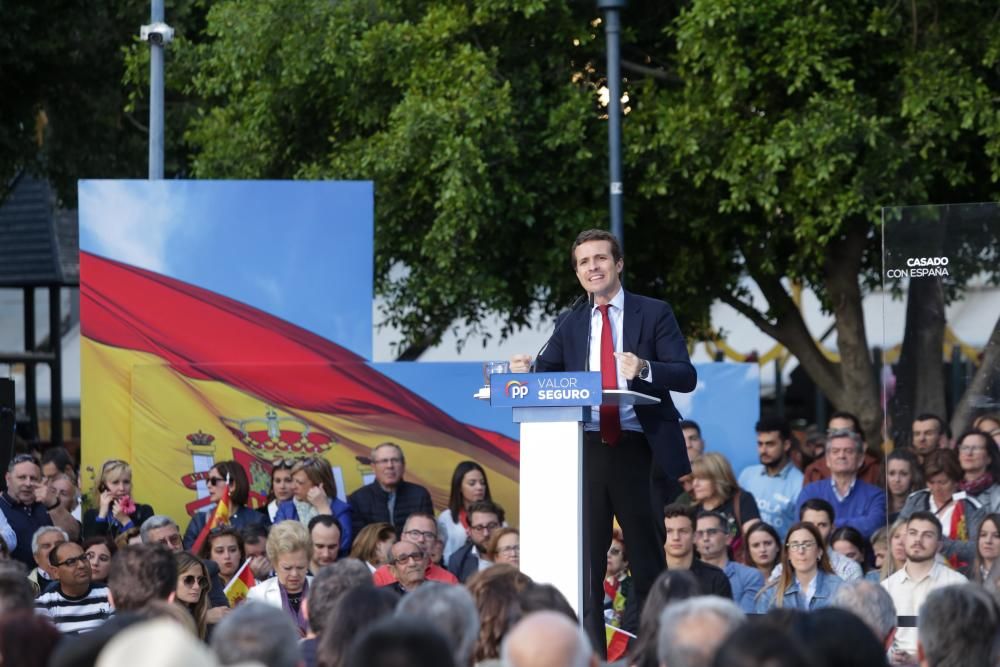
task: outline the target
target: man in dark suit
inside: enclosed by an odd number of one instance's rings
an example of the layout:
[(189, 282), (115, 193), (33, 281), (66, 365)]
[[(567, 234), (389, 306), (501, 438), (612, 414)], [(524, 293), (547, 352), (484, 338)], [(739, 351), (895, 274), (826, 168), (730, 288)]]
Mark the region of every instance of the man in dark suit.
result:
[[(585, 536), (584, 547), (589, 564), (589, 583), (585, 592), (585, 622), (599, 651), (605, 646), (602, 609), (604, 566), (612, 535), (613, 516), (618, 518), (629, 554), (636, 599), (628, 601), (626, 619), (635, 619), (657, 574), (664, 568), (662, 509), (681, 490), (677, 480), (691, 471), (684, 438), (679, 423), (680, 417), (670, 397), (670, 391), (691, 392), (696, 386), (696, 372), (689, 359), (685, 340), (668, 303), (624, 291), (620, 278), (624, 260), (619, 242), (611, 233), (597, 229), (581, 232), (571, 248), (572, 267), (581, 285), (591, 298), (592, 307), (574, 308), (561, 318), (535, 366), (538, 372), (600, 370), (604, 389), (630, 389), (659, 398), (659, 404), (640, 406), (603, 406), (594, 409), (584, 434)], [(512, 372), (530, 371), (531, 358), (519, 354), (511, 359)]]

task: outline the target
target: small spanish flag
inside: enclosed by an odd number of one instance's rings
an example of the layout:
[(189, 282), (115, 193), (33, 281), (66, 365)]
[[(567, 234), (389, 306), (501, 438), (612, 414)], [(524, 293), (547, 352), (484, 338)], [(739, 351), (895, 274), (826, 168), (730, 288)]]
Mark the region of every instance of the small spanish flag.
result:
[(636, 636), (626, 631), (606, 623), (607, 657), (608, 664), (619, 660), (625, 656), (628, 648), (628, 642), (630, 638), (634, 639)]
[(229, 523), (231, 504), (229, 494), (229, 480), (227, 476), (222, 496), (202, 530), (193, 544), (191, 550), (192, 553), (197, 554), (200, 550), (204, 542), (207, 538), (211, 530), (221, 525)]
[(249, 591), (257, 583), (252, 571), (249, 567), (250, 559), (248, 558), (226, 586), (224, 589), (224, 593), (229, 601), (230, 607), (235, 607), (246, 598)]

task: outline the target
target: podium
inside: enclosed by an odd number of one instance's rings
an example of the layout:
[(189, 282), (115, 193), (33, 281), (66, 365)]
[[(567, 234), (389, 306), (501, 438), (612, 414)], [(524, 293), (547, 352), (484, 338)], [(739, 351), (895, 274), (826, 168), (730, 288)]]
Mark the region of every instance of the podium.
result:
[[(481, 391), (475, 397), (489, 400), (493, 407), (512, 407), (513, 421), (520, 424), (520, 474), (519, 478), (521, 570), (536, 582), (552, 584), (564, 595), (582, 621), (587, 582), (584, 519), (583, 458), (586, 454), (583, 445), (584, 424), (591, 421), (592, 408), (601, 404), (644, 405), (659, 403), (659, 398), (629, 390), (602, 390), (600, 372), (495, 374), (491, 376), (489, 391)], [(593, 566), (604, 570), (604, 561)]]

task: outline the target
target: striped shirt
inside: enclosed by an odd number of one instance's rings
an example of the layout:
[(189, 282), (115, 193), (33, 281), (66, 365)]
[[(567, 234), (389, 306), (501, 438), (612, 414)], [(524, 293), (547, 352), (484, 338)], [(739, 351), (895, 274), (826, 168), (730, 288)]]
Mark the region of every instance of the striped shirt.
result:
[(85, 595), (73, 598), (64, 595), (60, 587), (45, 593), (38, 597), (35, 604), (37, 614), (48, 617), (61, 633), (73, 635), (90, 631), (98, 627), (114, 614), (109, 602), (107, 585), (93, 583)]

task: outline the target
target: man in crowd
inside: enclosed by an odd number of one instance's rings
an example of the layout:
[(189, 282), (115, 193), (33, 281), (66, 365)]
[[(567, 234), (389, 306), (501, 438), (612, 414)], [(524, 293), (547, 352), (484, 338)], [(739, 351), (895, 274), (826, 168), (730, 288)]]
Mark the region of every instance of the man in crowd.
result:
[(944, 420), (933, 414), (925, 413), (917, 416), (914, 420), (911, 428), (913, 449), (921, 463), (930, 452), (940, 448), (948, 448), (948, 433)]
[(467, 530), (468, 539), (465, 545), (453, 553), (448, 563), (448, 570), (452, 573), (463, 583), (473, 574), (490, 566), (490, 562), (485, 558), (490, 538), (495, 531), (500, 528), (504, 520), (504, 511), (500, 506), (488, 501), (478, 501), (470, 505), (467, 512), (469, 524)]
[(739, 486), (753, 495), (757, 502), (761, 520), (775, 528), (783, 540), (788, 528), (795, 521), (797, 500), (803, 484), (803, 475), (791, 462), (792, 437), (791, 430), (785, 420), (776, 418), (763, 418), (756, 424), (757, 448), (760, 464), (748, 466), (739, 476)]
[(799, 513), (799, 520), (813, 524), (818, 530), (822, 536), (831, 565), (835, 573), (845, 581), (853, 581), (862, 578), (863, 572), (860, 565), (855, 561), (837, 552), (829, 543), (829, 536), (833, 529), (835, 514), (832, 505), (824, 500), (818, 499), (812, 499), (802, 504)]
[(0, 495), (0, 507), (11, 532), (4, 531), (3, 536), (8, 545), (17, 545), (11, 548), (11, 557), (30, 567), (34, 566), (31, 548), (32, 537), (39, 528), (52, 525), (51, 519), (43, 503), (38, 502), (35, 491), (41, 483), (41, 469), (33, 457), (25, 454), (14, 456), (10, 461), (6, 475), (7, 490)]
[[(424, 554), (429, 554), (430, 548), (437, 536), (437, 523), (432, 514), (417, 513), (410, 515), (405, 524), (401, 536), (401, 541), (406, 541), (419, 547)], [(427, 580), (451, 584), (459, 583), (457, 578), (447, 570), (430, 562), (429, 556), (426, 560), (426, 569), (425, 576)], [(383, 586), (394, 582), (395, 578), (390, 565), (383, 565), (376, 570), (373, 576), (373, 580), (376, 586)]]
[(312, 558), (310, 562), (310, 572), (315, 576), (321, 568), (337, 561), (339, 554), (339, 547), (341, 536), (340, 526), (335, 516), (321, 514), (312, 518), (308, 524), (308, 528), (313, 546)]
[(221, 665), (258, 664), (268, 667), (301, 667), (301, 654), (298, 640), (299, 634), (288, 613), (282, 609), (258, 602), (248, 602), (239, 606), (220, 623), (212, 637), (211, 646)]
[(874, 582), (863, 579), (846, 583), (838, 588), (831, 600), (832, 606), (842, 608), (855, 614), (869, 627), (887, 652), (891, 649), (897, 628), (897, 614), (892, 598), (882, 586)]
[(997, 641), (1000, 636), (1000, 606), (996, 597), (979, 586), (972, 585), (946, 587), (932, 591), (927, 597), (919, 613), (918, 626), (918, 658), (921, 667), (963, 667), (967, 665), (996, 665), (999, 651)]
[(429, 492), (422, 486), (408, 482), (403, 479), (406, 466), (405, 456), (401, 448), (395, 443), (385, 442), (373, 448), (371, 458), (375, 478), (373, 482), (362, 487), (350, 495), (348, 499), (352, 512), (353, 535), (358, 535), (365, 525), (380, 522), (387, 522), (394, 526), (397, 532), (401, 532), (409, 516), (414, 513), (423, 513), (433, 515), (433, 507)]
[[(258, 582), (268, 579), (274, 574), (272, 565), (269, 560), (266, 552), (269, 527), (259, 524), (249, 524), (239, 529), (244, 541), (245, 555), (250, 561), (250, 568), (255, 578)], [(338, 555), (339, 553), (339, 542), (338, 544)]]
[(799, 496), (798, 505), (800, 509), (807, 500), (822, 499), (829, 503), (835, 511), (835, 525), (839, 527), (845, 525), (853, 526), (867, 538), (886, 522), (886, 502), (884, 490), (856, 478), (863, 459), (864, 445), (861, 435), (851, 430), (835, 430), (827, 435), (826, 460), (832, 474), (830, 480), (821, 480), (805, 485)]
[(716, 651), (728, 636), (745, 622), (745, 614), (730, 600), (724, 600), (711, 596), (697, 596), (667, 606), (661, 614), (657, 642), (657, 656), (661, 667), (708, 667), (712, 664)]
[(317, 663), (317, 647), (331, 619), (331, 615), (342, 595), (355, 588), (373, 586), (371, 573), (364, 563), (356, 559), (345, 558), (320, 569), (314, 576), (310, 583), (308, 595), (303, 604), (303, 613), (309, 623), (309, 632), (299, 644), (306, 667), (315, 667)]
[(702, 437), (701, 432), (700, 425), (696, 422), (692, 420), (682, 420), (680, 423), (685, 442), (689, 460), (692, 461), (702, 455), (705, 449), (705, 442)]
[(67, 534), (60, 528), (53, 526), (43, 526), (37, 530), (30, 540), (32, 554), (36, 566), (27, 577), (35, 589), (36, 596), (47, 590), (56, 579), (55, 570), (49, 559), (49, 554), (55, 545), (69, 540)]
[(108, 599), (108, 590), (105, 585), (93, 583), (90, 563), (82, 547), (74, 542), (60, 542), (49, 551), (48, 558), (55, 573), (57, 584), (55, 588), (42, 594), (36, 601), (36, 609), (38, 613), (49, 618), (62, 633), (71, 635), (89, 631), (99, 626), (112, 615), (113, 611)]
[(586, 635), (570, 620), (564, 615), (553, 611), (539, 611), (525, 616), (513, 626), (504, 639), (501, 648), (502, 664), (508, 667), (549, 667), (553, 666), (580, 667), (597, 667), (600, 663), (590, 644)]
[(727, 520), (720, 514), (711, 511), (698, 514), (695, 534), (698, 553), (703, 562), (721, 569), (726, 575), (729, 581), (733, 599), (744, 612), (750, 613), (754, 611), (756, 597), (765, 584), (762, 574), (755, 568), (746, 566), (730, 560), (728, 550), (732, 538), (727, 529)]
[(663, 512), (666, 538), (664, 548), (668, 570), (689, 570), (697, 579), (702, 593), (716, 595), (732, 600), (732, 591), (728, 578), (720, 568), (706, 563), (696, 557), (694, 547), (695, 520), (693, 509), (680, 504), (672, 504), (665, 507)]
[(403, 594), (413, 591), (426, 581), (426, 571), (429, 558), (427, 554), (420, 546), (406, 540), (402, 540), (392, 545), (390, 549), (388, 565), (395, 581), (385, 586), (399, 593)]
[[(860, 468), (857, 473), (858, 478), (872, 485), (881, 486), (883, 482), (881, 474), (881, 456), (877, 456), (865, 449)], [(822, 479), (830, 479), (831, 473), (827, 460), (824, 455), (827, 443), (824, 435), (824, 441), (816, 454), (818, 458), (806, 467), (804, 471), (804, 484), (809, 484)], [(842, 430), (850, 430), (859, 435), (864, 443), (864, 433), (859, 419), (851, 413), (843, 411), (837, 411), (831, 416), (827, 423), (827, 433)]]
[[(641, 606), (663, 564), (660, 548), (662, 507), (681, 494), (680, 479), (690, 473), (690, 463), (671, 392), (693, 392), (698, 377), (689, 357), (684, 336), (668, 303), (625, 291), (620, 280), (625, 263), (619, 239), (605, 230), (591, 229), (579, 234), (570, 249), (571, 266), (583, 290), (592, 298), (587, 307), (573, 309), (561, 320), (533, 367), (540, 372), (600, 370), (604, 389), (630, 389), (660, 398), (657, 404), (630, 406), (607, 405), (595, 407), (584, 433), (583, 483), (588, 491), (584, 519), (589, 531), (584, 555), (592, 565), (585, 587), (584, 621), (596, 648), (602, 655), (605, 649), (603, 569), (615, 517), (621, 525), (630, 559), (635, 590), (626, 603)], [(530, 355), (516, 355), (511, 361), (512, 372), (532, 370)]]
[(9, 612), (20, 610), (33, 610), (35, 597), (33, 590), (27, 578), (27, 568), (18, 561), (0, 561), (0, 617)]
[(411, 617), (425, 619), (439, 629), (451, 647), (456, 666), (473, 665), (473, 654), (480, 630), (479, 616), (472, 596), (464, 586), (452, 586), (431, 582), (422, 585), (416, 590), (402, 598), (396, 608), (395, 615), (399, 617)]
[[(903, 567), (880, 584), (890, 593), (899, 616), (917, 616), (931, 591), (949, 585), (966, 583), (967, 578), (935, 560), (941, 543), (942, 527), (936, 516), (930, 512), (920, 511), (911, 515), (906, 524), (905, 543), (906, 563)], [(897, 630), (891, 657), (895, 664), (914, 664), (917, 659), (917, 632), (915, 628), (901, 627)]]
[(177, 569), (174, 554), (166, 548), (158, 544), (133, 544), (120, 549), (112, 559), (107, 583), (109, 601), (117, 612), (141, 609), (153, 600), (173, 601), (177, 584)]
[[(164, 515), (154, 515), (145, 521), (140, 529), (140, 537), (144, 545), (159, 545), (164, 547), (172, 553), (178, 553), (184, 550), (182, 537), (178, 526), (171, 517)], [(208, 573), (211, 584), (211, 589), (209, 595), (209, 609), (207, 619), (209, 623), (217, 623), (228, 610), (229, 604), (224, 592), (225, 585), (222, 581), (219, 572), (219, 566), (214, 560), (206, 559), (202, 561)]]

